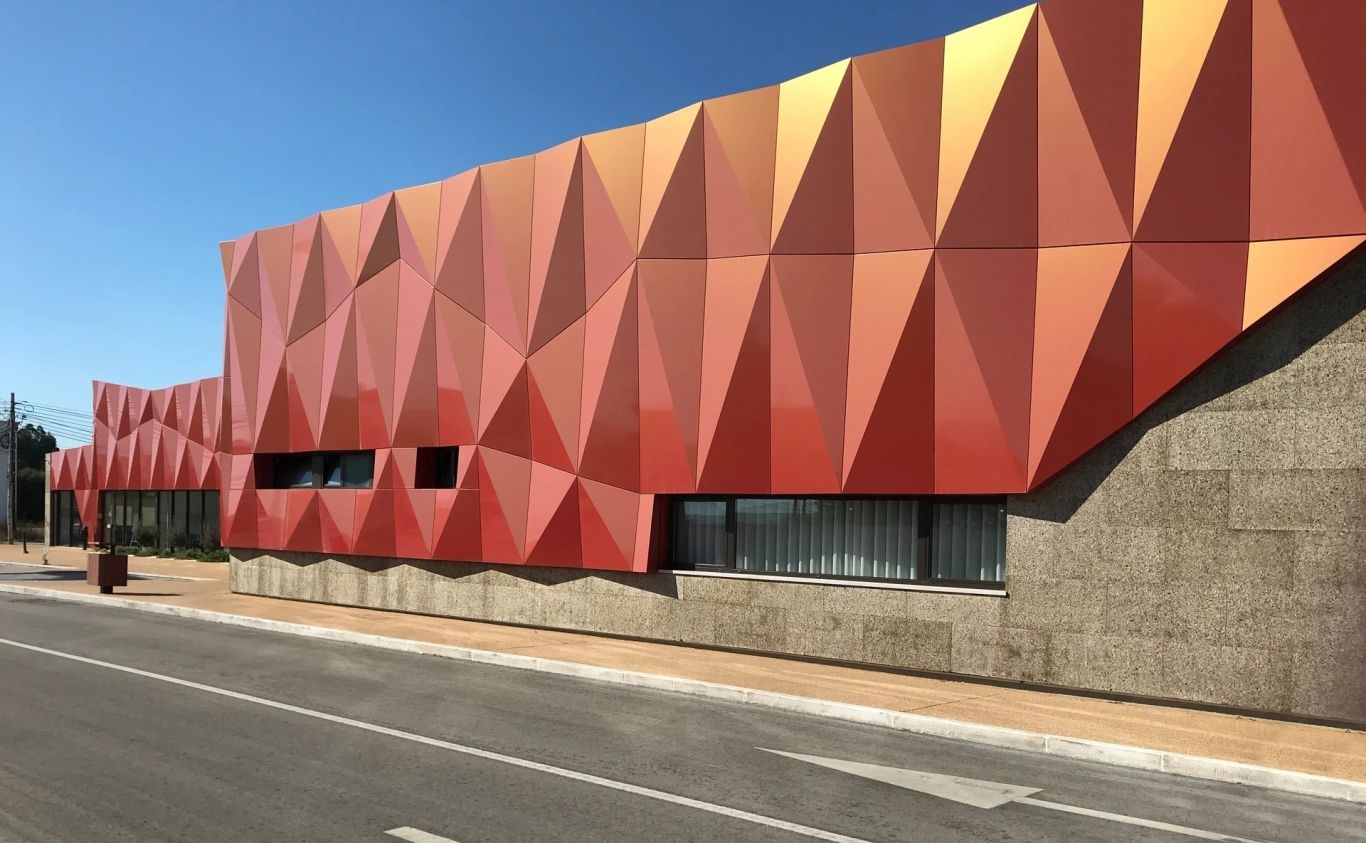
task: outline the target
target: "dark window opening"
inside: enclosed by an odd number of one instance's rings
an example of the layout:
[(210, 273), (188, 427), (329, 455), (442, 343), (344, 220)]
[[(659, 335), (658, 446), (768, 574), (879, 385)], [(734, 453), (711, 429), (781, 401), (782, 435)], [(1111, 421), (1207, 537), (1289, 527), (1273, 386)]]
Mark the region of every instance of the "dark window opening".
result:
[(1004, 582), (1005, 552), (1005, 504), (1002, 498), (841, 497), (812, 497), (676, 498), (671, 509), (672, 561), (674, 568), (807, 577), (989, 586)]
[(82, 521), (73, 491), (52, 491), (51, 496), (50, 519), (50, 540), (53, 545), (81, 546), (84, 538), (88, 541), (92, 539)]
[[(99, 501), (99, 524), (87, 533), (87, 540), (93, 543), (98, 537), (105, 541), (112, 539), (116, 545), (140, 544), (144, 546), (178, 550), (190, 547), (216, 548), (219, 544), (219, 491), (156, 490), (152, 491), (113, 490), (100, 492)], [(53, 528), (59, 538), (68, 540), (61, 543), (80, 544), (79, 512), (68, 517), (63, 503), (61, 512), (54, 512)], [(70, 533), (61, 532), (61, 524), (68, 520), (72, 525)]]
[(426, 447), (417, 449), (415, 480), (415, 488), (432, 488), (451, 489), (455, 488), (458, 462), (458, 447)]
[(319, 485), (325, 487), (358, 488), (369, 488), (373, 486), (374, 464), (374, 451), (328, 454), (323, 455), (323, 476)]
[(317, 452), (286, 454), (256, 454), (256, 475), (258, 488), (266, 489), (337, 488), (369, 488), (373, 487), (374, 451), (351, 452)]
[(314, 486), (313, 457), (308, 454), (282, 454), (274, 456), (272, 478), (267, 488), (308, 488)]

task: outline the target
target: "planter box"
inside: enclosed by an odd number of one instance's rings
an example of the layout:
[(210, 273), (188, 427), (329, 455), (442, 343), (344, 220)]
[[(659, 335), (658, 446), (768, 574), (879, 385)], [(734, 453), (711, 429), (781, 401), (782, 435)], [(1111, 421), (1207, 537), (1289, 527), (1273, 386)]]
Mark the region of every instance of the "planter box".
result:
[(102, 553), (87, 553), (87, 583), (99, 586), (101, 593), (111, 593), (114, 586), (126, 586), (128, 582), (128, 557), (124, 554)]

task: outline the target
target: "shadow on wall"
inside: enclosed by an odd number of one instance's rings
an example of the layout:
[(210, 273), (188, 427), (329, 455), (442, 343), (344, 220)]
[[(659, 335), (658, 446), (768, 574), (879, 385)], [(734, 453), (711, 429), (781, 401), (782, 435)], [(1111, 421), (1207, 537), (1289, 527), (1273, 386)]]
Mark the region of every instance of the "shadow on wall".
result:
[(276, 559), (299, 568), (304, 568), (330, 561), (342, 564), (360, 573), (377, 574), (399, 567), (410, 567), (453, 582), (491, 573), (550, 587), (587, 579), (610, 582), (614, 585), (659, 597), (677, 598), (677, 589), (673, 577), (659, 577), (630, 573), (617, 573), (576, 569), (473, 562), (457, 562), (365, 556), (329, 555), (325, 554), (253, 549), (233, 549), (232, 554), (235, 559), (249, 562), (261, 557)]
[(1283, 368), (1366, 309), (1366, 246), (1345, 257), (1325, 273), (1322, 279), (1266, 317), (1262, 325), (1239, 339), (1125, 427), (1031, 493), (1011, 498), (1011, 515), (1065, 524), (1150, 430)]

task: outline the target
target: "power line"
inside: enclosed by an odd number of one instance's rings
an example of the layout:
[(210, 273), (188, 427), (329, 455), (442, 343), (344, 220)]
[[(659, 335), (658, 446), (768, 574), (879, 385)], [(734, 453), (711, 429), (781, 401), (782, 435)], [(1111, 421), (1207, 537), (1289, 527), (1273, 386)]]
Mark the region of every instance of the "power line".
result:
[(21, 407), (21, 413), (25, 409), (34, 412), (46, 413), (56, 415), (64, 415), (82, 418), (93, 418), (93, 414), (68, 408), (57, 407), (29, 402), (22, 402)]
[(36, 422), (37, 426), (50, 433), (71, 440), (91, 441), (91, 431), (89, 427), (74, 423), (57, 420), (51, 420), (41, 417), (21, 415), (20, 416), (27, 424)]
[(20, 410), (19, 413), (21, 417), (30, 417), (45, 418), (72, 423), (81, 423), (93, 421), (93, 417), (86, 417), (72, 416), (54, 413), (44, 410), (34, 410), (24, 411)]
[(82, 416), (77, 414), (71, 413), (56, 412), (41, 408), (20, 408), (18, 412), (22, 416), (37, 416), (55, 418), (71, 421), (93, 420), (93, 416)]
[(67, 439), (77, 439), (89, 441), (91, 437), (88, 432), (84, 432), (66, 429), (43, 427), (42, 429), (55, 437), (59, 437)]
[(80, 426), (86, 426), (93, 425), (95, 419), (91, 418), (82, 418), (53, 415), (49, 415), (45, 413), (33, 412), (25, 413), (21, 411), (19, 414), (20, 421), (35, 420), (47, 420), (57, 423), (63, 423)]
[(78, 429), (89, 429), (90, 424), (82, 421), (36, 413), (30, 413), (28, 414), (21, 414), (20, 418), (25, 421), (34, 421), (50, 425)]
[(87, 430), (82, 430), (73, 428), (69, 428), (49, 426), (42, 426), (42, 430), (48, 433), (62, 436), (66, 438), (73, 438), (87, 440), (91, 439), (91, 432)]

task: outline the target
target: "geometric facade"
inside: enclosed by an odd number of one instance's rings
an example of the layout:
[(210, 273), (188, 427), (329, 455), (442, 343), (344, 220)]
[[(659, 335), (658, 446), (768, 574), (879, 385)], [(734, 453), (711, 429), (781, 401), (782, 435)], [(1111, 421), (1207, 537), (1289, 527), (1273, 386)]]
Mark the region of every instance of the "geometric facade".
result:
[[(676, 494), (1004, 495), (1034, 490), (1122, 427), (1366, 240), (1366, 66), (1358, 58), (1366, 4), (1295, 0), (1047, 0), (943, 38), (846, 60), (778, 85), (697, 103), (643, 124), (604, 132), (222, 243), (227, 329), (223, 377), (153, 392), (96, 384), (94, 445), (53, 455), (53, 488), (76, 489), (86, 523), (94, 524), (95, 488), (222, 488), (222, 543), (227, 546), (644, 572), (657, 563), (656, 496)], [(374, 449), (373, 489), (265, 489), (256, 482), (256, 454)], [(459, 445), (455, 488), (415, 488), (418, 448)]]
[(221, 378), (214, 377), (161, 389), (149, 390), (98, 382), (93, 383), (93, 436), (90, 444), (50, 454), (51, 489), (73, 491), (81, 522), (92, 527), (91, 539), (98, 535), (99, 491), (128, 489), (198, 491), (218, 491), (221, 486), (218, 430), (221, 416)]

